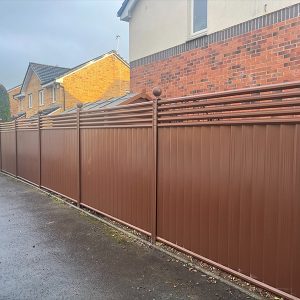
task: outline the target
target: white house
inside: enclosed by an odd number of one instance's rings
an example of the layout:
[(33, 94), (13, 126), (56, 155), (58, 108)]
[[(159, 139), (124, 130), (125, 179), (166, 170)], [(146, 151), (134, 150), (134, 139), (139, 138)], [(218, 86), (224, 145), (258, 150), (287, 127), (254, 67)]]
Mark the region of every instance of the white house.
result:
[[(297, 34), (300, 30), (299, 22), (299, 0), (146, 0), (125, 0), (118, 13), (121, 20), (129, 23), (130, 43), (131, 81), (131, 87), (134, 91), (152, 87), (158, 84), (168, 91), (167, 95), (182, 95), (192, 93), (196, 91), (215, 90), (217, 85), (223, 89), (291, 80), (299, 76), (299, 72), (290, 69), (292, 62), (296, 59), (292, 49), (283, 49), (285, 57), (279, 54), (282, 42), (288, 40), (288, 44), (299, 39)], [(235, 66), (231, 62), (238, 58), (242, 63), (241, 67)], [(199, 61), (192, 61), (188, 59), (191, 55)], [(264, 60), (273, 61), (264, 66)], [(170, 87), (179, 78), (177, 86)], [(278, 66), (276, 70), (271, 68), (274, 63)], [(259, 78), (261, 72), (265, 72), (263, 78)], [(177, 56), (181, 56), (181, 61), (175, 60)], [(269, 44), (273, 45), (273, 49), (268, 49)], [(213, 59), (209, 60), (208, 55), (212, 55)], [(183, 82), (188, 88), (182, 88)], [(227, 72), (231, 68), (236, 71)], [(217, 47), (221, 42), (222, 48)], [(242, 79), (240, 83), (236, 78)], [(183, 70), (188, 67), (188, 72)], [(195, 76), (189, 76), (189, 72)], [(200, 80), (206, 80), (205, 84)], [(264, 43), (258, 40), (263, 39)], [(275, 77), (271, 77), (272, 72)]]

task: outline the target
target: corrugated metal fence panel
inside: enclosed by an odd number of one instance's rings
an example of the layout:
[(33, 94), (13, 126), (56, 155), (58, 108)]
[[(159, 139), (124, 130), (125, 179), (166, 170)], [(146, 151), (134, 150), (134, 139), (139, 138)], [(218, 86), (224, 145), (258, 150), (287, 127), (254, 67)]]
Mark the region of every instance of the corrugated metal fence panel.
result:
[(51, 129), (49, 130), (45, 129), (41, 131), (41, 176), (42, 180), (41, 185), (48, 189), (56, 192), (77, 201), (78, 197), (76, 188), (78, 180), (78, 167), (77, 144), (77, 133), (76, 129)]
[(299, 185), (300, 172), (300, 125), (297, 125), (295, 135), (295, 148), (294, 155), (295, 159), (293, 168), (294, 176), (293, 181), (294, 179), (294, 186), (292, 202), (292, 222), (293, 226), (292, 231), (292, 240), (291, 253), (292, 259), (290, 268), (291, 284), (291, 293), (299, 298), (300, 298), (300, 254), (299, 256), (300, 250), (299, 230), (300, 226), (300, 183)]
[(16, 135), (15, 131), (4, 131), (6, 132), (1, 132), (1, 146), (2, 166), (2, 170), (7, 172), (13, 175), (16, 175)]
[(38, 130), (33, 130), (29, 131), (17, 131), (17, 141), (18, 145), (17, 149), (18, 155), (18, 176), (35, 184), (39, 184), (39, 135)]
[[(152, 234), (152, 238), (168, 243), (243, 278), (253, 278), (252, 282), (262, 285), (266, 283), (269, 290), (279, 289), (300, 298), (300, 152), (300, 82), (288, 83), (169, 99), (92, 111), (80, 111), (62, 116), (45, 116), (32, 120), (0, 123), (2, 158), (2, 169), (15, 175), (17, 160), (20, 170), (20, 176), (36, 181), (36, 148), (35, 129), (41, 129), (41, 186), (79, 202), (83, 205), (147, 233)], [(16, 140), (15, 129), (20, 131), (27, 130), (27, 134), (18, 132), (19, 146)], [(158, 154), (155, 153), (157, 127), (158, 131)], [(157, 183), (157, 204), (154, 198)], [(156, 173), (156, 157), (158, 157), (158, 169)], [(18, 147), (19, 159), (15, 158)]]
[(184, 248), (239, 272), (287, 292), (300, 296), (300, 266), (300, 202), (299, 198), (300, 190), (300, 125), (241, 125), (233, 126), (172, 127), (159, 129), (158, 164), (158, 237)]
[(82, 183), (82, 204), (86, 205), (145, 231), (150, 232), (151, 197), (153, 197), (152, 185), (153, 167), (153, 135), (152, 128), (112, 128), (108, 129), (81, 129)]
[(2, 171), (2, 154), (1, 150), (2, 152), (1, 147), (2, 149), (1, 145), (1, 141), (2, 135), (1, 137), (2, 132), (1, 134), (1, 128), (0, 131), (0, 171)]

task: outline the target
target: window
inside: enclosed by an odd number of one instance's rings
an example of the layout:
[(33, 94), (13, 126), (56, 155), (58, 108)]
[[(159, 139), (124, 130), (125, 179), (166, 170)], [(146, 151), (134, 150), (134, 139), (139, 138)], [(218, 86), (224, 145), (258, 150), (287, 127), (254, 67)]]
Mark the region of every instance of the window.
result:
[(191, 34), (193, 35), (200, 34), (206, 32), (207, 28), (207, 0), (192, 0), (192, 7), (191, 11), (192, 19), (192, 27)]
[(33, 100), (32, 98), (32, 94), (29, 94), (28, 97), (28, 107), (31, 108), (32, 108)]
[(40, 90), (42, 91), (39, 91), (39, 104), (40, 106), (44, 105), (44, 90)]
[(56, 101), (56, 93), (55, 86), (53, 86), (52, 89), (52, 103), (55, 103)]

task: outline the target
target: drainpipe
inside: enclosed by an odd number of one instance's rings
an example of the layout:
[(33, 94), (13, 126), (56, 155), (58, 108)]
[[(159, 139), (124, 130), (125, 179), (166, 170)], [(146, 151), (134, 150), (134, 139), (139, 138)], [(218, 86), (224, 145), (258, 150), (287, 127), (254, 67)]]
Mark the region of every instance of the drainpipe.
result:
[(63, 90), (63, 111), (67, 110), (66, 109), (66, 104), (65, 101), (66, 103), (65, 95), (65, 91), (64, 86), (61, 85), (61, 86)]

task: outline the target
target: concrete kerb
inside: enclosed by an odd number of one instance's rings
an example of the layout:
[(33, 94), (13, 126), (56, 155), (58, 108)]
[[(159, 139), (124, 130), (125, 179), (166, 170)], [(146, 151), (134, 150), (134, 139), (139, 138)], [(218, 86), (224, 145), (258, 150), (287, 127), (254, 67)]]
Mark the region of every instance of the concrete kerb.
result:
[(157, 244), (154, 244), (149, 241), (134, 234), (129, 231), (124, 229), (120, 227), (121, 225), (124, 227), (121, 223), (120, 226), (116, 225), (111, 222), (106, 220), (99, 216), (91, 213), (82, 207), (78, 207), (76, 203), (72, 204), (70, 201), (60, 197), (59, 195), (56, 195), (27, 181), (16, 177), (9, 174), (5, 172), (0, 173), (25, 184), (30, 186), (46, 195), (67, 205), (72, 208), (77, 210), (89, 216), (118, 231), (131, 238), (135, 241), (137, 241), (149, 247), (157, 250), (165, 254), (179, 262), (183, 263), (185, 265), (203, 273), (208, 276), (216, 279), (238, 290), (251, 297), (257, 299), (265, 299), (256, 293), (248, 291), (237, 284), (203, 268), (193, 263), (189, 260), (163, 248)]

